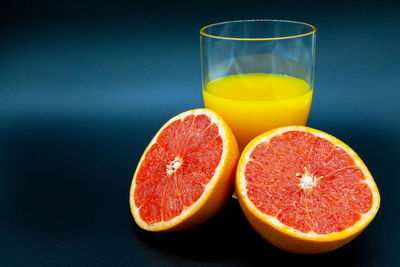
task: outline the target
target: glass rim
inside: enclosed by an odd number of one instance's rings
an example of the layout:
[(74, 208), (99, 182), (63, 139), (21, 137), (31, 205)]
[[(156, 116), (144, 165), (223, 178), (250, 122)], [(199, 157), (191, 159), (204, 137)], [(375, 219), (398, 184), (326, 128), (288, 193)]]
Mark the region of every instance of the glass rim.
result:
[[(317, 29), (316, 27), (310, 24), (303, 22), (287, 20), (271, 19), (250, 19), (248, 20), (237, 20), (221, 22), (210, 24), (201, 28), (200, 31), (200, 35), (211, 38), (222, 39), (227, 40), (250, 41), (260, 41), (275, 40), (288, 39), (302, 37), (310, 35), (315, 33)], [(307, 25), (305, 26), (311, 27), (311, 31), (304, 33), (296, 35), (290, 35), (278, 37), (255, 37), (257, 38), (250, 37), (252, 38), (246, 37), (241, 38), (235, 37), (227, 37), (209, 34), (204, 32), (206, 29), (217, 25), (227, 24), (234, 23), (242, 23), (244, 22), (282, 22), (289, 23)]]

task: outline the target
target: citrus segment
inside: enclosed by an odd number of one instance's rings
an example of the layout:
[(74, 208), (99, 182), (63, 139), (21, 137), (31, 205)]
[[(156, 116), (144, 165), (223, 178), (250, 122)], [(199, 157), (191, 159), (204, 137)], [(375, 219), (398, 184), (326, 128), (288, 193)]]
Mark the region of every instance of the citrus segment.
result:
[(347, 145), (335, 138), (323, 132), (302, 126), (293, 126), (275, 129), (256, 138), (247, 146), (243, 152), (238, 165), (236, 181), (236, 190), (242, 209), (252, 225), (268, 240), (277, 246), (290, 251), (304, 253), (317, 253), (332, 250), (348, 242), (363, 230), (375, 215), (379, 207), (380, 197), (373, 178), (362, 161)]
[(214, 215), (226, 202), (233, 188), (233, 177), (238, 158), (238, 149), (236, 141), (231, 131), (224, 121), (215, 113), (206, 109), (198, 109), (185, 112), (173, 118), (164, 125), (155, 136), (146, 149), (139, 163), (132, 181), (130, 196), (130, 203), (133, 216), (138, 225), (144, 229), (154, 231), (178, 230), (190, 227), (200, 223)]

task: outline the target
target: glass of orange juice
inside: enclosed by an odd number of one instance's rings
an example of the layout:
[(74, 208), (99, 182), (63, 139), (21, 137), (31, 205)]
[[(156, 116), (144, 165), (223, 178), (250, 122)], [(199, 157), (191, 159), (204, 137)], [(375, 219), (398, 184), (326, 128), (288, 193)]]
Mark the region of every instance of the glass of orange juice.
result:
[(300, 22), (281, 20), (266, 20), (243, 20), (218, 23), (206, 26), (200, 30), (202, 73), (203, 96), (205, 107), (214, 110), (226, 120), (236, 137), (241, 150), (256, 136), (276, 127), (291, 125), (306, 125), (312, 100), (314, 75), (316, 28), (309, 24)]

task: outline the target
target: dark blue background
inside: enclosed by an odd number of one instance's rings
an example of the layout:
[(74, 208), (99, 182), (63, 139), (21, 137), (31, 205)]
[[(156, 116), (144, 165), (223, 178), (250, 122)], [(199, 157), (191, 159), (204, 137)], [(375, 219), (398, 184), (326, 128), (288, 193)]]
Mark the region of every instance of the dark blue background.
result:
[[(335, 264), (365, 266), (400, 266), (400, 173), (399, 169), (400, 133), (400, 7), (399, 3), (386, 1), (236, 1), (155, 1), (139, 2), (121, 0), (112, 2), (98, 1), (3, 1), (0, 5), (1, 24), (0, 45), (0, 265), (127, 265), (254, 265), (274, 262), (316, 265)], [(180, 233), (156, 234), (143, 231), (136, 226), (130, 214), (128, 196), (131, 179), (142, 152), (159, 127), (172, 116), (189, 109), (202, 107), (199, 44), (199, 30), (202, 26), (219, 21), (251, 18), (272, 18), (305, 21), (317, 26), (317, 43), (315, 92), (308, 125), (334, 135), (348, 144), (359, 154), (371, 171), (380, 190), (382, 199), (381, 208), (376, 218), (361, 236), (343, 248), (325, 255), (303, 256), (288, 254), (272, 247), (256, 234), (248, 224), (235, 201), (231, 200), (220, 215), (198, 228)]]

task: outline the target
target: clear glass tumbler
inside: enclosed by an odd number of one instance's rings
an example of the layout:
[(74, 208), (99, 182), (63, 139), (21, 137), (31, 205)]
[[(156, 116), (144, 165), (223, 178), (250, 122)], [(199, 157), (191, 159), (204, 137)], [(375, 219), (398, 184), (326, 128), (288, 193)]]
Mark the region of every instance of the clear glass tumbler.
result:
[(215, 111), (224, 118), (231, 128), (237, 139), (241, 150), (256, 136), (276, 127), (291, 125), (306, 125), (312, 100), (315, 58), (316, 28), (309, 24), (300, 22), (280, 20), (241, 20), (213, 24), (205, 27), (200, 30), (203, 95), (205, 107)]

